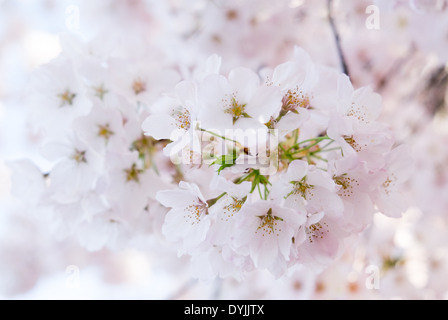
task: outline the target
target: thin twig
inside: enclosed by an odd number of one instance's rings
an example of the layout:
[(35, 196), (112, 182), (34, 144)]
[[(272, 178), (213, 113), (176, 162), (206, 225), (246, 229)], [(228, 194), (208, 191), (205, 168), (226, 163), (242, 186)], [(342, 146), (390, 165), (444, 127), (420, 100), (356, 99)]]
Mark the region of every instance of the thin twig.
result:
[(329, 0), (327, 1), (328, 13), (328, 17), (332, 32), (334, 36), (339, 57), (343, 73), (350, 77), (349, 71), (341, 44), (340, 36), (334, 20), (332, 7), (333, 1), (334, 0)]
[(400, 74), (401, 70), (405, 68), (406, 64), (410, 61), (413, 56), (417, 51), (416, 45), (412, 44), (411, 44), (406, 55), (396, 60), (389, 70), (385, 73), (385, 75), (380, 78), (378, 82), (377, 87), (378, 92), (385, 90), (395, 77)]

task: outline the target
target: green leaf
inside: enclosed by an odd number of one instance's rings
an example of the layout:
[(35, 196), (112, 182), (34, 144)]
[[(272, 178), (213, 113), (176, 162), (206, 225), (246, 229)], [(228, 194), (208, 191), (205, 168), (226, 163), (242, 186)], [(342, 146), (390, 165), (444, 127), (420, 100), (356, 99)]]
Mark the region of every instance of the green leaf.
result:
[(217, 158), (211, 165), (215, 165), (215, 164), (220, 166), (218, 170), (218, 174), (220, 174), (220, 172), (226, 168), (234, 166), (237, 158), (237, 155), (235, 151), (233, 154), (229, 155), (225, 155), (218, 157)]

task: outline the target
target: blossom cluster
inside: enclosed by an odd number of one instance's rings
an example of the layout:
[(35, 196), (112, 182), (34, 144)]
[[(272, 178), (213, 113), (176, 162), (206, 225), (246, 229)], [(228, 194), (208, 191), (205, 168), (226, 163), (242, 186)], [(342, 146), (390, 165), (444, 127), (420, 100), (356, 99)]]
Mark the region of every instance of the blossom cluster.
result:
[(62, 236), (73, 234), (89, 249), (94, 250), (104, 246), (117, 247), (141, 242), (161, 233), (169, 242), (175, 242), (179, 254), (191, 256), (192, 273), (197, 277), (206, 278), (234, 276), (240, 279), (246, 272), (256, 269), (267, 269), (278, 277), (297, 266), (306, 265), (317, 270), (329, 265), (342, 249), (344, 239), (365, 229), (376, 211), (397, 218), (404, 210), (398, 190), (407, 177), (409, 166), (407, 153), (402, 146), (395, 148), (392, 132), (378, 118), (381, 112), (381, 97), (369, 87), (355, 89), (347, 76), (336, 70), (315, 64), (304, 50), (296, 46), (292, 60), (257, 72), (245, 67), (236, 67), (225, 74), (221, 73), (221, 58), (215, 54), (184, 79), (172, 64), (155, 50), (125, 52), (125, 58), (100, 52), (89, 55), (91, 44), (80, 44), (68, 38), (66, 47), (78, 46), (78, 56), (63, 54), (34, 74), (31, 88), (36, 91), (29, 95), (34, 129), (44, 136), (41, 153), (55, 165), (43, 175), (29, 162), (17, 163), (17, 171), (25, 175), (35, 203), (48, 209), (58, 234)]
[(205, 166), (211, 167), (213, 171), (206, 183), (198, 184), (188, 178), (180, 182), (178, 188), (159, 191), (155, 198), (171, 210), (167, 213), (162, 230), (167, 239), (178, 243), (179, 253), (191, 255), (198, 277), (233, 275), (258, 268), (267, 269), (277, 276), (298, 265), (307, 265), (317, 269), (328, 266), (337, 255), (346, 237), (360, 232), (371, 223), (374, 213), (378, 211), (393, 217), (399, 217), (404, 209), (405, 202), (398, 190), (409, 176), (410, 162), (405, 146), (394, 147), (394, 138), (387, 126), (377, 120), (381, 110), (381, 97), (369, 87), (354, 89), (347, 76), (335, 70), (316, 65), (302, 49), (296, 48), (293, 59), (259, 74), (245, 68), (234, 68), (226, 76), (218, 72), (217, 57), (211, 57), (207, 63), (211, 72), (180, 82), (172, 95), (168, 95), (154, 104), (156, 110), (142, 123), (145, 134), (160, 140), (170, 140), (164, 152), (176, 160), (181, 149), (180, 162), (183, 172), (199, 172)]
[(68, 47), (67, 52), (80, 52), (74, 57), (64, 53), (32, 74), (28, 97), (30, 130), (39, 142), (40, 153), (50, 164), (49, 172), (42, 172), (35, 163), (25, 160), (13, 164), (17, 177), (13, 182), (13, 192), (35, 207), (44, 211), (43, 216), (48, 216), (55, 231), (62, 238), (72, 234), (90, 250), (97, 250), (105, 246), (114, 247), (123, 247), (142, 237), (153, 235), (154, 215), (150, 214), (156, 191), (168, 185), (154, 168), (158, 162), (160, 167), (167, 162), (160, 151), (164, 144), (143, 135), (141, 124), (148, 114), (146, 106), (152, 102), (165, 87), (172, 87), (179, 79), (179, 75), (168, 64), (164, 64), (155, 50), (150, 51), (154, 63), (148, 62), (148, 54), (144, 51), (139, 52), (128, 43), (123, 43), (124, 53), (107, 54), (102, 47), (92, 54), (92, 44), (83, 43), (68, 37), (65, 42)]
[[(21, 199), (23, 207), (46, 220), (56, 237), (75, 239), (88, 250), (136, 248), (162, 259), (178, 254), (177, 264), (188, 263), (190, 274), (199, 279), (230, 278), (245, 279), (246, 286), (270, 287), (269, 277), (289, 276), (286, 286), (292, 295), (305, 291), (306, 298), (328, 296), (341, 291), (334, 279), (345, 279), (354, 259), (361, 274), (372, 263), (382, 268), (382, 284), (390, 284), (390, 297), (411, 286), (398, 284), (405, 271), (422, 263), (417, 248), (427, 254), (427, 263), (444, 265), (443, 240), (426, 232), (440, 227), (439, 220), (445, 222), (447, 184), (443, 133), (427, 128), (444, 113), (446, 81), (445, 20), (437, 18), (446, 13), (446, 8), (427, 9), (424, 1), (374, 1), (381, 10), (381, 32), (364, 28), (366, 1), (347, 3), (327, 1), (197, 1), (111, 1), (97, 10), (110, 11), (111, 21), (105, 21), (108, 31), (88, 40), (71, 35), (61, 37), (62, 54), (33, 73), (28, 89), (24, 92), (29, 134), (45, 159), (44, 167), (26, 159), (13, 162), (12, 192)], [(348, 71), (341, 72), (334, 37), (327, 23), (330, 2), (341, 33)], [(350, 277), (344, 293), (373, 295), (362, 290), (364, 277)], [(428, 13), (437, 25), (437, 44), (416, 29), (429, 28)], [(382, 234), (382, 219), (394, 227)], [(423, 250), (417, 243), (417, 237), (429, 246)], [(412, 221), (398, 219), (405, 211)], [(417, 170), (411, 175), (413, 157)], [(229, 293), (236, 289), (225, 283)], [(404, 234), (409, 241), (399, 241)]]

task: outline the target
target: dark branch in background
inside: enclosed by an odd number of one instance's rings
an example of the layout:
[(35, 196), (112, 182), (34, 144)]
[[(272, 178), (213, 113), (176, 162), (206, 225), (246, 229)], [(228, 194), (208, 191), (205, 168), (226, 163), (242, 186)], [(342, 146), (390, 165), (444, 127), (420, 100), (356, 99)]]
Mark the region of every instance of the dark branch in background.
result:
[(412, 59), (413, 55), (417, 52), (415, 44), (411, 44), (407, 53), (402, 57), (396, 60), (395, 61), (391, 68), (378, 80), (376, 91), (377, 89), (379, 93), (380, 92), (387, 88), (387, 86), (391, 83), (393, 79), (399, 75), (402, 69), (404, 69), (406, 65)]
[(433, 116), (439, 113), (444, 111), (447, 103), (446, 99), (448, 92), (448, 69), (444, 66), (439, 66), (430, 74), (428, 78), (425, 82), (425, 86), (420, 94), (421, 98), (420, 98), (429, 113)]
[(339, 33), (334, 21), (332, 5), (333, 4), (333, 0), (327, 0), (328, 13), (328, 17), (332, 32), (334, 36), (338, 53), (338, 54), (342, 68), (343, 73), (350, 77), (349, 71), (343, 51), (341, 46), (341, 42)]

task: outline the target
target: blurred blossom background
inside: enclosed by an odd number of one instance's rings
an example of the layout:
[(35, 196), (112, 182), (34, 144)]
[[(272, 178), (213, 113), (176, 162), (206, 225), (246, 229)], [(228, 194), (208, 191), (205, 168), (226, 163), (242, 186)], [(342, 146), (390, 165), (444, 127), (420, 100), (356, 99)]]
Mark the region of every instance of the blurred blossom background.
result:
[[(443, 299), (448, 298), (448, 123), (447, 115), (448, 79), (448, 0), (282, 0), (276, 1), (256, 0), (106, 0), (102, 1), (72, 0), (0, 0), (0, 299)], [(98, 58), (111, 50), (136, 50), (145, 45), (160, 53), (182, 74), (188, 74), (195, 65), (202, 63), (213, 53), (221, 56), (224, 70), (244, 66), (257, 70), (282, 63), (291, 57), (295, 45), (304, 48), (316, 63), (338, 68), (342, 65), (330, 19), (334, 22), (348, 73), (355, 88), (369, 85), (383, 97), (382, 121), (390, 125), (399, 143), (407, 144), (411, 149), (415, 169), (405, 187), (411, 202), (401, 218), (393, 219), (378, 215), (361, 236), (347, 243), (346, 254), (317, 276), (306, 270), (278, 279), (263, 271), (252, 272), (242, 281), (223, 279), (206, 282), (192, 279), (184, 259), (167, 246), (126, 245), (90, 251), (80, 244), (76, 237), (60, 237), (52, 235), (51, 226), (38, 208), (11, 195), (16, 183), (12, 169), (16, 160), (31, 159), (44, 174), (54, 164), (42, 156), (39, 149), (40, 133), (33, 128), (35, 114), (28, 111), (27, 95), (30, 89), (30, 75), (64, 51), (79, 66), (76, 55), (83, 50)], [(27, 194), (35, 180), (30, 178), (24, 196), (31, 199), (33, 194)], [(90, 44), (76, 46), (77, 41)]]

